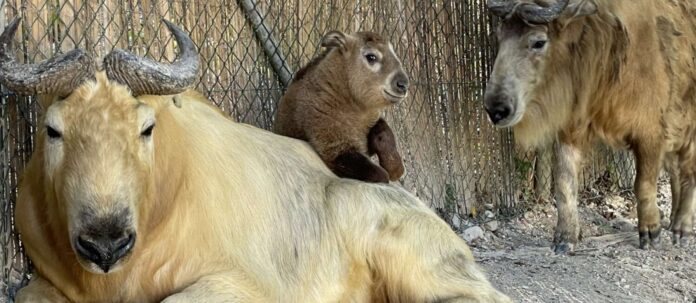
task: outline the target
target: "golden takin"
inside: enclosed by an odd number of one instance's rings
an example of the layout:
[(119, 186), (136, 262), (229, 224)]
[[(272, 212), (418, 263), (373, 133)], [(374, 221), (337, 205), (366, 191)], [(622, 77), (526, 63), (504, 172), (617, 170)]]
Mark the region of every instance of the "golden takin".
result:
[(167, 22), (181, 50), (178, 59), (172, 64), (159, 63), (117, 50), (104, 57), (103, 71), (96, 71), (92, 58), (79, 49), (36, 65), (18, 64), (9, 46), (19, 23), (15, 19), (0, 37), (0, 81), (18, 93), (39, 94), (45, 110), (36, 139), (36, 148), (24, 172), (16, 208), (16, 223), (36, 272), (29, 284), (19, 291), (16, 302), (378, 302), (509, 302), (508, 298), (493, 288), (476, 264), (466, 244), (421, 201), (398, 187), (366, 183), (335, 177), (307, 143), (234, 122), (198, 93), (187, 90), (197, 78), (199, 60), (193, 43), (182, 30)]

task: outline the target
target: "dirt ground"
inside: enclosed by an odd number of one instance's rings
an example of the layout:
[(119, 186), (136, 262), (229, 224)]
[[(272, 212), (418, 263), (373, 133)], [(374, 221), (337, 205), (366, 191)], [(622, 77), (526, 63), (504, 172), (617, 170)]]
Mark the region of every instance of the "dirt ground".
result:
[[(580, 210), (583, 238), (572, 254), (565, 256), (556, 256), (550, 249), (556, 217), (555, 208), (549, 204), (535, 206), (522, 216), (505, 222), (501, 220), (497, 229), (489, 227), (484, 236), (469, 243), (478, 262), (488, 273), (490, 281), (518, 302), (679, 302), (696, 303), (696, 242), (692, 238), (690, 246), (685, 248), (673, 246), (668, 232), (663, 229), (660, 249), (642, 250), (638, 248), (638, 236), (635, 227), (637, 223), (634, 199), (631, 194), (617, 195), (584, 197)], [(663, 216), (663, 226), (667, 225), (671, 203), (668, 183), (661, 181), (658, 197)]]

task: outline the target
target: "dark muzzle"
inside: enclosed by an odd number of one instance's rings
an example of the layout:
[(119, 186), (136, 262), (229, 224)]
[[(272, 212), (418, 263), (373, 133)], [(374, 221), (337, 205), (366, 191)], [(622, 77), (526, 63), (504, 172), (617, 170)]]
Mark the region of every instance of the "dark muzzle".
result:
[(497, 125), (501, 122), (506, 120), (512, 116), (513, 112), (513, 103), (511, 99), (505, 95), (497, 93), (486, 93), (485, 98), (484, 96), (485, 109), (492, 122)]
[(119, 214), (88, 221), (77, 236), (74, 242), (75, 250), (80, 257), (93, 263), (102, 269), (106, 273), (120, 260), (126, 256), (133, 249), (136, 239), (136, 234), (132, 229), (130, 222), (130, 216), (126, 215), (123, 212)]
[(408, 91), (409, 85), (409, 80), (405, 73), (403, 72), (399, 72), (393, 77), (391, 85), (392, 91), (401, 95), (406, 95)]

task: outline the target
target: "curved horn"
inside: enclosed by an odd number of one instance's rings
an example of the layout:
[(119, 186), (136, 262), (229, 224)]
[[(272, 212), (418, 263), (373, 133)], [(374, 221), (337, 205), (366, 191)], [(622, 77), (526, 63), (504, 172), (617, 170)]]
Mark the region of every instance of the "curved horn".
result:
[(502, 17), (507, 17), (513, 10), (516, 5), (517, 5), (518, 1), (504, 0), (488, 0), (487, 5), (488, 9), (495, 15)]
[(114, 50), (104, 58), (104, 67), (108, 78), (128, 86), (131, 90), (134, 96), (146, 94), (161, 95), (177, 94), (192, 86), (198, 77), (199, 59), (194, 43), (185, 32), (171, 22), (163, 19), (170, 32), (174, 35), (180, 50), (178, 58), (171, 64), (160, 63), (151, 59), (140, 57), (120, 49)]
[(559, 0), (554, 4), (547, 7), (543, 7), (537, 4), (531, 3), (524, 3), (517, 0), (488, 0), (487, 5), (490, 11), (494, 14), (501, 17), (506, 17), (512, 14), (515, 14), (521, 18), (531, 23), (538, 24), (544, 24), (549, 23), (556, 19), (566, 7), (570, 0)]
[(69, 95), (73, 90), (83, 83), (86, 79), (94, 77), (95, 69), (94, 59), (81, 49), (76, 49), (64, 54), (36, 64), (21, 64), (17, 62), (12, 45), (12, 41), (18, 27), (21, 18), (17, 17), (8, 25), (0, 36), (0, 82), (14, 92), (22, 94), (57, 94), (61, 96)]
[(529, 3), (521, 5), (517, 10), (517, 14), (523, 19), (529, 22), (537, 24), (544, 24), (549, 23), (556, 19), (561, 13), (565, 9), (569, 2), (569, 0), (558, 0), (556, 3), (548, 7), (542, 7), (538, 5)]

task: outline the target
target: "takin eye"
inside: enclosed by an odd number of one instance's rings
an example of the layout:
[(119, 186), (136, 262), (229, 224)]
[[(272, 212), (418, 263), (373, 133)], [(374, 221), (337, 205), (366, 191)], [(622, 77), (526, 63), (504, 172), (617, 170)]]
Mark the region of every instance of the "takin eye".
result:
[(540, 50), (544, 48), (547, 42), (546, 40), (539, 40), (534, 42), (533, 43), (531, 47), (535, 50)]
[(52, 139), (58, 139), (62, 137), (61, 133), (52, 127), (50, 126), (46, 126), (46, 132), (48, 136)]
[(140, 135), (143, 137), (150, 137), (152, 134), (153, 130), (155, 126), (155, 124), (152, 124), (144, 130), (142, 131)]
[(365, 58), (370, 65), (371, 63), (371, 65), (377, 62), (378, 59), (376, 55), (372, 54), (367, 54), (366, 53)]

